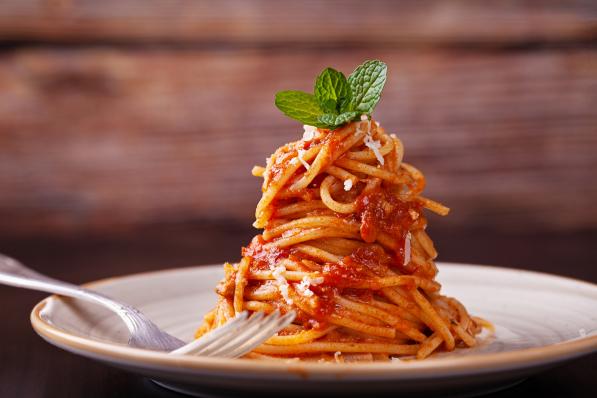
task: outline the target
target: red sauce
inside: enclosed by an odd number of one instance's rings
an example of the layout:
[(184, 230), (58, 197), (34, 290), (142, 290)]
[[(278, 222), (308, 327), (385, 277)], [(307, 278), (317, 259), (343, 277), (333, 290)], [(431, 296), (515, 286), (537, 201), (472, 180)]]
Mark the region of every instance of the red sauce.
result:
[(317, 321), (322, 322), (331, 314), (337, 311), (338, 306), (335, 302), (335, 296), (338, 291), (338, 289), (325, 283), (315, 286), (311, 286), (310, 288), (318, 298), (317, 301), (317, 305), (314, 310), (315, 310), (314, 316)]
[(357, 211), (361, 218), (362, 225), (361, 232), (362, 238), (369, 243), (375, 241), (378, 233), (382, 231), (396, 238), (403, 238), (409, 228), (415, 221), (409, 212), (410, 210), (414, 210), (418, 215), (421, 211), (421, 205), (415, 202), (406, 202), (402, 201), (392, 194), (388, 193), (383, 190), (379, 190), (359, 196)]
[(266, 249), (264, 246), (265, 242), (262, 237), (262, 235), (257, 235), (252, 240), (248, 247), (243, 247), (241, 251), (243, 257), (248, 256), (252, 258), (251, 268), (259, 270), (268, 270), (272, 267), (282, 258), (288, 258), (290, 251), (286, 249), (281, 249), (274, 246)]
[(331, 157), (334, 158), (339, 149), (343, 146), (343, 141), (337, 139), (337, 137), (335, 134), (331, 134), (331, 139), (329, 143), (330, 153)]
[(386, 274), (393, 261), (391, 257), (383, 250), (383, 248), (377, 245), (360, 247), (349, 256), (342, 260), (350, 266), (355, 266), (360, 264), (366, 267), (369, 272), (381, 277)]
[[(360, 233), (363, 240), (367, 242), (374, 242), (381, 231), (389, 235), (398, 242), (398, 249), (395, 254), (395, 259), (398, 264), (402, 264), (404, 257), (404, 242), (409, 229), (421, 215), (422, 209), (421, 205), (415, 202), (406, 202), (402, 201), (394, 195), (382, 189), (379, 189), (373, 192), (361, 195), (358, 200), (357, 214), (360, 218), (361, 224)], [(413, 211), (419, 216), (414, 219), (411, 214)]]
[(269, 185), (273, 181), (278, 180), (283, 173), (288, 167), (288, 165), (292, 159), (296, 157), (297, 155), (296, 151), (288, 144), (276, 150), (274, 163), (270, 167), (266, 169), (266, 173), (263, 181), (267, 183), (262, 186), (263, 193), (267, 187), (265, 185)]
[[(320, 297), (316, 311), (317, 318), (324, 318), (337, 310), (333, 295), (339, 293), (351, 296), (360, 301), (367, 302), (371, 300), (373, 292), (369, 289), (355, 289), (354, 287), (364, 280), (369, 280), (374, 276), (381, 276), (386, 275), (389, 268), (397, 268), (403, 271), (404, 243), (407, 233), (414, 223), (422, 217), (422, 207), (415, 202), (404, 202), (380, 188), (376, 191), (361, 195), (358, 200), (357, 216), (361, 222), (361, 237), (372, 244), (360, 247), (337, 263), (326, 263), (323, 267), (324, 283), (320, 285), (311, 287), (315, 294)], [(387, 253), (379, 244), (373, 244), (380, 232), (385, 233), (398, 242), (396, 253)]]
[(363, 280), (369, 280), (373, 276), (377, 275), (381, 276), (385, 274), (390, 266), (393, 262), (392, 258), (378, 245), (371, 245), (358, 248), (350, 255), (345, 257), (337, 263), (328, 263), (323, 266), (324, 284), (326, 285), (341, 288), (348, 288), (353, 287)]
[(373, 299), (374, 293), (372, 290), (362, 289), (356, 289), (346, 288), (348, 289), (344, 289), (342, 293), (344, 297), (348, 297), (357, 300), (355, 301), (367, 302), (371, 302)]

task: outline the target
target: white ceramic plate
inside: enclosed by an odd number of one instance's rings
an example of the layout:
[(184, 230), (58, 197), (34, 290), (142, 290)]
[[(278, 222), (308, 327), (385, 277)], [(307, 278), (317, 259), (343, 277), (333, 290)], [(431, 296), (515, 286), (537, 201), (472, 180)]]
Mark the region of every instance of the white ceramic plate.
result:
[[(284, 361), (263, 361), (215, 359), (195, 357), (182, 357), (126, 347), (127, 333), (125, 327), (115, 315), (93, 304), (52, 296), (39, 303), (32, 311), (31, 320), (35, 331), (50, 343), (69, 351), (150, 377), (166, 387), (193, 394), (224, 396), (253, 391), (299, 395), (331, 392), (368, 393), (391, 392), (394, 397), (413, 394), (446, 396), (467, 394), (472, 395), (504, 388), (557, 363), (597, 351), (597, 285), (545, 274), (494, 267), (440, 263), (438, 281), (443, 284), (442, 292), (460, 299), (471, 313), (489, 319), (497, 327), (495, 336), (483, 335), (478, 347), (433, 356), (422, 361), (401, 361), (389, 363), (355, 364), (325, 364)], [(214, 265), (141, 274), (95, 282), (87, 286), (138, 307), (166, 331), (186, 341), (190, 340), (203, 315), (215, 302), (214, 286), (222, 276), (222, 266)]]

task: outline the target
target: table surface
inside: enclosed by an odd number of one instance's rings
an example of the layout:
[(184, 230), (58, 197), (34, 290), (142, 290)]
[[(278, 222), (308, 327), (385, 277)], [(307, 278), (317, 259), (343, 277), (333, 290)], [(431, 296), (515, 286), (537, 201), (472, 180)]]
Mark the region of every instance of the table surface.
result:
[[(221, 262), (238, 258), (240, 246), (247, 242), (253, 232), (233, 225), (215, 224), (190, 227), (161, 227), (145, 231), (124, 231), (111, 237), (31, 238), (26, 239), (0, 238), (0, 252), (17, 257), (27, 264), (57, 278), (79, 283), (110, 276), (174, 267)], [(17, 397), (172, 397), (179, 396), (155, 385), (147, 379), (65, 352), (46, 343), (34, 333), (30, 326), (28, 317), (30, 309), (46, 295), (41, 293), (0, 286), (0, 302), (4, 307), (0, 337), (4, 343), (0, 347), (0, 398)], [(565, 235), (536, 234), (532, 236), (509, 235), (485, 231), (454, 233), (450, 231), (430, 231), (437, 243), (441, 260), (513, 266), (584, 279), (593, 282), (597, 282), (597, 268), (590, 251), (597, 241), (597, 232), (588, 232)], [(561, 365), (530, 378), (518, 386), (489, 396), (497, 398), (540, 396), (595, 397), (597, 382), (595, 371), (597, 367), (597, 355), (593, 354)]]

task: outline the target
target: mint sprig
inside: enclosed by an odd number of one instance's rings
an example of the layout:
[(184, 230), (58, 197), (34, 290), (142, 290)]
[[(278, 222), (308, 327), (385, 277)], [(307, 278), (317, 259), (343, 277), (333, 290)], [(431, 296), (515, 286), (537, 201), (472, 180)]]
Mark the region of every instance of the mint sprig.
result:
[(305, 124), (333, 130), (348, 122), (359, 119), (362, 114), (369, 116), (379, 101), (386, 80), (387, 68), (386, 64), (377, 60), (371, 60), (364, 63), (355, 69), (347, 79), (342, 72), (337, 71), (332, 68), (326, 68), (316, 79), (314, 89), (314, 95), (299, 91), (281, 91), (276, 94), (275, 101), (276, 106), (286, 115)]

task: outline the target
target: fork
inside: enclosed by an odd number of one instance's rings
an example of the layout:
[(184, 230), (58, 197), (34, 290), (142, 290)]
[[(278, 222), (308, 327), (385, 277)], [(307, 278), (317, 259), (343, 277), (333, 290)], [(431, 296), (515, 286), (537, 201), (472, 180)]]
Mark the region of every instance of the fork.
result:
[(0, 284), (36, 290), (75, 298), (98, 304), (105, 307), (114, 312), (122, 319), (130, 333), (128, 345), (132, 347), (160, 351), (165, 351), (175, 355), (182, 354), (189, 354), (214, 357), (231, 358), (237, 358), (253, 350), (294, 320), (295, 315), (293, 311), (281, 316), (278, 310), (266, 316), (261, 312), (257, 312), (249, 317), (246, 311), (241, 313), (221, 327), (211, 331), (200, 338), (188, 344), (162, 330), (140, 311), (132, 306), (119, 302), (103, 294), (72, 284), (51, 278), (26, 267), (16, 260), (7, 256), (0, 254)]

